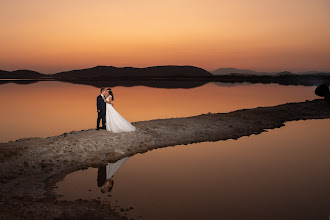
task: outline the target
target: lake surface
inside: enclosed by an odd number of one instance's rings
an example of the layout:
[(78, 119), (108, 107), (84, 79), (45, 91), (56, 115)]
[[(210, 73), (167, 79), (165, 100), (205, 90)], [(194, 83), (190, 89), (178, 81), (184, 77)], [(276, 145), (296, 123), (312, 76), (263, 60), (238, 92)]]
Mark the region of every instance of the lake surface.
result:
[[(75, 172), (66, 176), (63, 181), (56, 184), (55, 192), (63, 197), (59, 200), (92, 199), (99, 199), (104, 202), (109, 202), (111, 206), (123, 215), (136, 219), (252, 219), (292, 219), (307, 220), (328, 219), (330, 212), (330, 177), (329, 173), (330, 163), (330, 140), (329, 131), (330, 119), (287, 122), (286, 126), (265, 132), (259, 135), (253, 135), (235, 140), (208, 142), (157, 149), (146, 153), (133, 155), (121, 166), (113, 176), (114, 186), (111, 192), (101, 193), (97, 183), (98, 168), (92, 168)], [(135, 208), (121, 213), (120, 208), (127, 210), (131, 207)]]
[[(318, 98), (314, 93), (315, 87), (293, 86), (286, 86), (274, 84), (236, 84), (208, 83), (199, 87), (187, 89), (175, 88), (169, 89), (140, 86), (127, 87), (117, 86), (112, 88), (115, 98), (115, 107), (120, 114), (131, 122), (163, 118), (192, 116), (210, 112), (215, 113), (221, 112), (223, 113), (245, 108), (253, 108), (261, 106), (270, 106), (292, 102), (299, 102)], [(45, 81), (29, 84), (19, 84), (9, 83), (0, 85), (0, 143), (27, 137), (47, 137), (61, 134), (69, 131), (96, 128), (96, 98), (99, 93), (99, 89), (91, 86), (52, 81)]]
[[(234, 140), (211, 142), (164, 148), (151, 151), (144, 154), (137, 154), (129, 158), (113, 176), (114, 186), (111, 192), (103, 194), (97, 184), (97, 167), (69, 174), (64, 180), (58, 183), (55, 192), (61, 195), (60, 199), (71, 200), (80, 199), (99, 199), (104, 202), (110, 202), (111, 206), (124, 215), (137, 219), (295, 219), (328, 219), (330, 207), (329, 145), (330, 138), (328, 134), (330, 119), (289, 122), (287, 126), (264, 133)], [(286, 86), (274, 84), (236, 84), (208, 83), (194, 88), (154, 88), (143, 86), (124, 87), (120, 86), (112, 87), (115, 99), (115, 107), (120, 114), (131, 122), (162, 118), (185, 117), (208, 113), (226, 112), (262, 106), (272, 106), (289, 102), (300, 102), (318, 98), (314, 93), (315, 87), (293, 86)], [(57, 135), (74, 130), (96, 128), (96, 98), (99, 94), (99, 89), (92, 86), (50, 81), (21, 84), (8, 83), (0, 85), (0, 143), (27, 137), (44, 137)], [(125, 213), (120, 210), (134, 207)]]

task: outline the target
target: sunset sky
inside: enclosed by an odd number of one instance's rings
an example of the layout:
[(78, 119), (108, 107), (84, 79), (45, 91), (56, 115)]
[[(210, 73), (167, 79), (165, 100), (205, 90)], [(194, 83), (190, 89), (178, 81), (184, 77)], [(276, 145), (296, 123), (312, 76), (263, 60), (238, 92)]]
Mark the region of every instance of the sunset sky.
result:
[(191, 65), (200, 67), (210, 71), (222, 67), (248, 68), (258, 71), (281, 71), (288, 70), (293, 72), (311, 70), (330, 71), (330, 0), (210, 0), (168, 0), (164, 1), (148, 0), (122, 0), (118, 1), (108, 0), (59, 0), (55, 1), (35, 0), (0, 0), (0, 70), (32, 69), (46, 74), (67, 70), (92, 67), (97, 65), (145, 67), (159, 65)]

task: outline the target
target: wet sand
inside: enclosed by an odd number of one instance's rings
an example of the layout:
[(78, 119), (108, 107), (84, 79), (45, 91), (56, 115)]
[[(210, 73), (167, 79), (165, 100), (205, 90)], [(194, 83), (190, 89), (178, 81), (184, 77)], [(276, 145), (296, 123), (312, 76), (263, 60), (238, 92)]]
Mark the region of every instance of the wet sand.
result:
[(83, 201), (69, 202), (57, 201), (52, 189), (55, 183), (71, 172), (89, 167), (97, 167), (108, 162), (113, 162), (124, 157), (145, 152), (152, 149), (163, 147), (209, 141), (233, 139), (263, 132), (267, 129), (272, 129), (284, 126), (284, 122), (298, 120), (330, 118), (330, 106), (322, 99), (297, 103), (292, 103), (271, 107), (261, 107), (253, 109), (244, 109), (228, 113), (206, 114), (184, 118), (159, 119), (148, 121), (142, 121), (133, 123), (137, 130), (131, 133), (124, 133), (116, 134), (102, 130), (98, 131), (92, 129), (72, 132), (48, 138), (27, 138), (0, 144), (0, 179), (1, 183), (0, 194), (0, 217), (44, 219), (69, 218), (86, 216), (86, 218), (117, 219), (121, 218), (108, 207), (98, 201)]

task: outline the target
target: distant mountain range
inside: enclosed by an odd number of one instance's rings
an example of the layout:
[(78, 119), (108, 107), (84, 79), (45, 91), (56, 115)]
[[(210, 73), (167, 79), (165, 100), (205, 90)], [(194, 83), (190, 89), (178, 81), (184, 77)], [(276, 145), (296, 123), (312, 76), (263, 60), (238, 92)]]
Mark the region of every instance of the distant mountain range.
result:
[(233, 75), (237, 74), (242, 75), (258, 75), (256, 76), (265, 75), (299, 75), (316, 74), (320, 74), (324, 75), (325, 74), (330, 74), (318, 71), (309, 71), (298, 73), (293, 73), (288, 71), (278, 72), (259, 72), (251, 70), (245, 69), (227, 68), (220, 68), (210, 72), (215, 75)]
[(5, 79), (40, 79), (44, 78), (65, 79), (76, 79), (117, 78), (148, 78), (157, 77), (155, 78), (164, 77), (211, 77), (214, 75), (209, 72), (201, 68), (192, 66), (177, 66), (169, 65), (167, 66), (155, 66), (143, 68), (125, 67), (103, 66), (98, 66), (91, 68), (68, 71), (54, 74), (42, 74), (34, 71), (26, 70), (17, 70), (12, 72), (8, 71), (0, 70), (0, 78)]
[(242, 75), (249, 76), (253, 75), (257, 76), (268, 75), (297, 75), (316, 74), (327, 75), (330, 73), (321, 73), (317, 71), (310, 71), (297, 74), (286, 71), (278, 73), (272, 72), (259, 72), (247, 69), (225, 68), (220, 68), (210, 72), (198, 67), (192, 66), (185, 66), (168, 65), (164, 66), (155, 66), (143, 68), (127, 67), (102, 66), (98, 66), (90, 68), (68, 71), (52, 74), (43, 74), (35, 71), (27, 70), (5, 71), (0, 69), (0, 79), (56, 79), (89, 79), (112, 78), (178, 78), (182, 77), (185, 78), (189, 77), (194, 78), (199, 77), (203, 78), (226, 75)]
[(308, 86), (319, 85), (325, 83), (330, 84), (330, 73), (321, 73), (317, 71), (310, 71), (299, 74), (295, 74), (287, 71), (276, 73), (258, 72), (246, 69), (222, 68), (209, 72), (201, 68), (192, 66), (182, 66), (169, 65), (165, 66), (155, 66), (143, 68), (128, 67), (98, 66), (91, 68), (68, 71), (54, 74), (44, 74), (33, 71), (27, 70), (6, 71), (0, 70), (0, 84), (11, 83), (28, 84), (40, 81), (60, 81), (78, 84), (91, 85), (97, 87), (130, 86), (141, 85), (162, 88), (191, 88), (199, 86), (209, 82), (236, 83), (276, 83), (284, 85), (303, 85)]
[(192, 66), (177, 66), (170, 65), (166, 66), (155, 66), (143, 68), (125, 67), (120, 68), (111, 66), (97, 66), (92, 68), (61, 72), (51, 76), (57, 77), (64, 78), (91, 78), (112, 77), (116, 78), (127, 77), (184, 77), (212, 77), (213, 75), (209, 72), (201, 68)]
[(224, 75), (239, 74), (256, 75), (268, 75), (271, 73), (261, 72), (257, 72), (252, 70), (244, 69), (228, 68), (220, 68), (211, 72), (212, 74), (217, 75)]

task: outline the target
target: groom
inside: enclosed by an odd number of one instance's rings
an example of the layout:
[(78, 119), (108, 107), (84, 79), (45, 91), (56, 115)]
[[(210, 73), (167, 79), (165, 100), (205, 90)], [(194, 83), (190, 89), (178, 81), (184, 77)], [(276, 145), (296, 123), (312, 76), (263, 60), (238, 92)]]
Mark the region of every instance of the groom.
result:
[(98, 130), (100, 129), (99, 125), (102, 118), (102, 125), (101, 129), (106, 129), (106, 103), (103, 98), (105, 97), (107, 90), (105, 88), (101, 88), (101, 93), (97, 98), (97, 109), (98, 115), (97, 122), (97, 126), (96, 130)]

